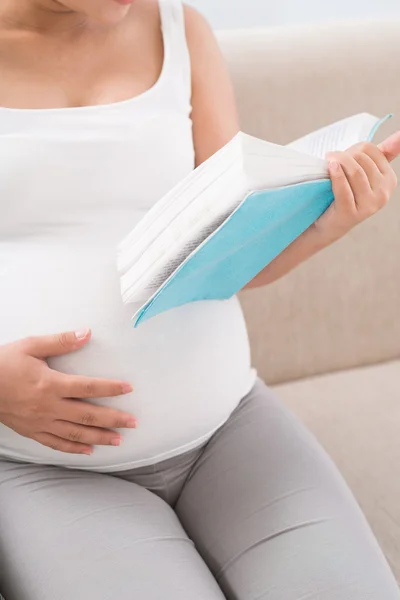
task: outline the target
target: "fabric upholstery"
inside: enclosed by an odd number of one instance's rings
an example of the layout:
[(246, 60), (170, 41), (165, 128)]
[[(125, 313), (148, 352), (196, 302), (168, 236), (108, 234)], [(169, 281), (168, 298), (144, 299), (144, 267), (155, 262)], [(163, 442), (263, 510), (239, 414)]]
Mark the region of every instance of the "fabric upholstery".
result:
[(400, 360), (390, 363), (341, 372), (277, 386), (274, 390), (278, 396), (310, 429), (332, 457), (347, 481), (373, 529), (398, 581), (400, 580), (400, 479), (398, 472), (400, 461), (400, 438), (399, 434), (400, 412)]
[[(398, 260), (400, 253), (400, 190), (389, 205), (377, 216), (357, 228), (344, 239), (324, 251), (281, 280), (264, 289), (242, 293), (242, 301), (250, 332), (254, 362), (261, 376), (269, 383), (282, 382), (315, 374), (374, 363), (400, 357), (400, 283)], [(233, 78), (243, 127), (246, 132), (279, 143), (285, 143), (321, 126), (358, 112), (370, 112), (378, 116), (397, 111), (400, 101), (400, 69), (397, 61), (387, 59), (400, 53), (400, 21), (329, 24), (318, 26), (220, 32), (219, 39)], [(400, 126), (400, 113), (381, 129), (378, 139)], [(400, 159), (396, 168), (400, 176)]]

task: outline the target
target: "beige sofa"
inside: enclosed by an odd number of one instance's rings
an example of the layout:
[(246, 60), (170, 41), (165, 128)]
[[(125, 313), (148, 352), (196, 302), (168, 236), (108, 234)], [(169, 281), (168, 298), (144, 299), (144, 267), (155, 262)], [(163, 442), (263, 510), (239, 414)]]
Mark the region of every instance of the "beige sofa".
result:
[[(261, 290), (245, 292), (242, 297), (251, 336), (254, 362), (261, 376), (276, 389), (276, 393), (312, 430), (338, 465), (366, 514), (399, 581), (400, 577), (400, 360), (400, 190), (384, 211), (356, 229), (345, 239), (320, 254), (277, 283)], [(280, 143), (285, 143), (325, 124), (354, 113), (366, 111), (380, 116), (390, 112), (398, 113), (379, 136), (400, 127), (400, 21), (390, 21), (220, 33), (219, 38), (234, 81), (243, 129), (247, 132)], [(398, 158), (397, 171), (400, 176), (400, 162)]]

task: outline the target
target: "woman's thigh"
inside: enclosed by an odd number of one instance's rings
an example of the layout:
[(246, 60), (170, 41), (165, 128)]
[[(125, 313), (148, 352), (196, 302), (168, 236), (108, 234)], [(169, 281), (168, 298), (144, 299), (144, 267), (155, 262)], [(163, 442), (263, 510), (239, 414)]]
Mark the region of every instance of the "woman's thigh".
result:
[(212, 571), (228, 600), (360, 600), (400, 600), (400, 595), (396, 583), (363, 515), (335, 467), (311, 435), (273, 396), (260, 381), (234, 413), (229, 421), (214, 437), (195, 466), (176, 505), (177, 515)]
[(224, 597), (210, 572), (185, 533), (172, 509), (161, 499), (138, 485), (106, 475), (0, 461), (0, 590), (8, 600), (131, 600), (135, 598), (142, 600), (222, 600)]

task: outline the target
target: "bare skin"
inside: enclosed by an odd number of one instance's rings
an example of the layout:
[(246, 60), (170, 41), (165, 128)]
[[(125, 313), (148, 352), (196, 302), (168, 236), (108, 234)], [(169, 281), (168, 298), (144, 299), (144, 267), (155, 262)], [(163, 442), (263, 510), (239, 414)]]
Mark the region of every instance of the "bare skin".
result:
[[(129, 5), (113, 0), (0, 0), (0, 107), (33, 109), (74, 107), (112, 103), (132, 98), (150, 88), (158, 78), (163, 64), (163, 46), (157, 0), (133, 0)], [(26, 339), (0, 347), (0, 421), (20, 434), (59, 451), (70, 453), (91, 453), (96, 445), (119, 445), (123, 439), (112, 429), (136, 426), (134, 416), (111, 409), (91, 405), (90, 398), (113, 397), (132, 391), (131, 383), (64, 375), (50, 370), (45, 358), (77, 350), (90, 341), (90, 330), (82, 334), (64, 333), (49, 337)], [(397, 183), (396, 177), (389, 163), (400, 153), (400, 132), (379, 145), (362, 144), (331, 156), (330, 171), (335, 197), (332, 208), (248, 285), (253, 287), (274, 281), (319, 250), (331, 243), (386, 204)], [(216, 41), (207, 23), (195, 10), (186, 7), (186, 30), (192, 65), (192, 112), (196, 165), (200, 164), (230, 140), (240, 128), (231, 82)]]
[(46, 446), (66, 452), (92, 454), (92, 445), (107, 445), (120, 446), (122, 437), (110, 429), (115, 428), (132, 428), (136, 426), (136, 421), (132, 415), (106, 407), (98, 407), (82, 401), (97, 397), (113, 397), (132, 392), (132, 386), (125, 382), (66, 375), (50, 369), (46, 362), (46, 358), (78, 350), (90, 340), (90, 331), (79, 333), (68, 333), (46, 337), (29, 338), (10, 344), (0, 346), (0, 421), (21, 435), (33, 439)]

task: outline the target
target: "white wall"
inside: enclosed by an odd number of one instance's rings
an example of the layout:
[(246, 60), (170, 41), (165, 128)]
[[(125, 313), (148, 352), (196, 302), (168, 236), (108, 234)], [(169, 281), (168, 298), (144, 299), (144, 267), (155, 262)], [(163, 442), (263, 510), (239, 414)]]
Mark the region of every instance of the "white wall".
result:
[(400, 0), (249, 0), (185, 0), (199, 9), (210, 21), (215, 28), (283, 25), (287, 24), (319, 22), (327, 20), (335, 20), (369, 18), (382, 18), (394, 16), (400, 18)]

